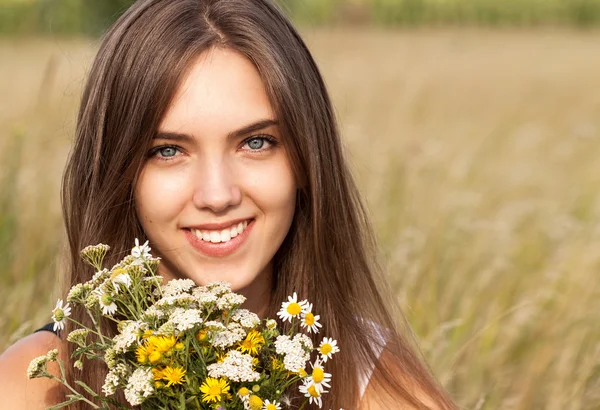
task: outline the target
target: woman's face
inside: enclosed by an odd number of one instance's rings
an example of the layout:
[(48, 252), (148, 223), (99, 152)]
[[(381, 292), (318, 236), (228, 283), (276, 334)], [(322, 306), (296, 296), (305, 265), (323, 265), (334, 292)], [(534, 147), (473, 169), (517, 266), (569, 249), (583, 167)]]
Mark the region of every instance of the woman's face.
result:
[(288, 232), (294, 213), (296, 194), (296, 183), (275, 116), (258, 72), (250, 61), (234, 51), (216, 48), (202, 54), (191, 67), (161, 123), (136, 186), (135, 197), (137, 215), (156, 255), (162, 258), (160, 272), (167, 279), (182, 277), (189, 278), (200, 284), (221, 280), (230, 282), (234, 290), (249, 295), (269, 297), (272, 274), (272, 259)]

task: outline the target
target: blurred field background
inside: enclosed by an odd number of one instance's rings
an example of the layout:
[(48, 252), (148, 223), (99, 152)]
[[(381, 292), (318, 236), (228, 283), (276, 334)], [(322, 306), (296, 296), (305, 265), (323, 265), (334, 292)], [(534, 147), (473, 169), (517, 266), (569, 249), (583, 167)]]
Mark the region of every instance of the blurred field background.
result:
[[(460, 0), (348, 1), (306, 0), (287, 2), (322, 70), (339, 114), (349, 158), (371, 211), (392, 285), (421, 343), (426, 359), (463, 409), (600, 409), (600, 29), (600, 0)], [(88, 67), (98, 45), (96, 34), (126, 2), (116, 0), (118, 8), (97, 9), (104, 2), (0, 0), (0, 118), (0, 298), (4, 307), (0, 320), (0, 350), (48, 321), (50, 312), (59, 293), (60, 259), (63, 237), (59, 198), (60, 176), (71, 143), (78, 100)], [(84, 15), (99, 16), (92, 25), (85, 23)]]

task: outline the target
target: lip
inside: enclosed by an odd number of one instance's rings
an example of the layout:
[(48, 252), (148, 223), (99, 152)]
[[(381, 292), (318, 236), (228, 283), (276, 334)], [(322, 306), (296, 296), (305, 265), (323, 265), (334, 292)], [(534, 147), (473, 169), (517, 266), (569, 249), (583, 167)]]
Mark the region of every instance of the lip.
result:
[[(184, 229), (185, 236), (191, 245), (197, 250), (203, 254), (210, 257), (225, 257), (237, 251), (246, 241), (254, 225), (255, 220), (251, 219), (243, 233), (235, 237), (226, 242), (214, 243), (201, 240), (194, 235), (189, 228)], [(211, 224), (199, 225), (203, 228), (194, 227), (190, 229), (220, 229), (228, 227), (234, 224), (248, 220), (249, 219), (244, 219), (236, 221), (227, 222), (227, 225), (223, 224)]]
[(188, 226), (184, 229), (191, 230), (189, 229), (206, 230), (221, 230), (227, 228), (229, 228), (242, 222), (249, 221), (253, 221), (253, 218), (242, 218), (229, 221), (216, 223), (210, 223), (191, 226)]

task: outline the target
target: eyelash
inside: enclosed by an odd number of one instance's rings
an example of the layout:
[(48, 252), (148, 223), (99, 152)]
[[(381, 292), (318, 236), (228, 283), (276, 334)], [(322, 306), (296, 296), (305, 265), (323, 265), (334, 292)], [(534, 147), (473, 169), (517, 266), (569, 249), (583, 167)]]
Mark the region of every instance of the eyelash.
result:
[[(257, 153), (262, 153), (268, 151), (272, 149), (278, 145), (278, 141), (273, 137), (269, 135), (265, 134), (259, 134), (247, 138), (242, 142), (242, 146), (247, 145), (250, 141), (260, 139), (265, 140), (270, 146), (266, 148), (263, 148), (255, 150), (249, 150), (250, 152)], [(175, 157), (163, 157), (156, 155), (163, 149), (168, 148), (172, 148), (178, 151), (182, 151), (182, 148), (180, 146), (171, 144), (165, 144), (163, 145), (157, 146), (151, 149), (148, 155), (149, 158), (154, 157), (162, 161), (172, 161)]]

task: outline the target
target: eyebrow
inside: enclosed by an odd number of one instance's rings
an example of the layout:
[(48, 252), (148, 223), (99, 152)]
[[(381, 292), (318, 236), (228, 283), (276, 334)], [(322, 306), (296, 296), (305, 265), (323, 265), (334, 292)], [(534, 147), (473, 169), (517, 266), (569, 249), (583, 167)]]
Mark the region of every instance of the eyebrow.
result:
[[(274, 126), (279, 124), (277, 120), (271, 119), (265, 119), (253, 123), (231, 132), (227, 136), (228, 139), (233, 139), (238, 138), (251, 133), (262, 130), (271, 126)], [(184, 142), (192, 142), (194, 138), (190, 135), (185, 133), (172, 132), (167, 131), (163, 132), (158, 132), (152, 139), (161, 139)]]

